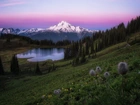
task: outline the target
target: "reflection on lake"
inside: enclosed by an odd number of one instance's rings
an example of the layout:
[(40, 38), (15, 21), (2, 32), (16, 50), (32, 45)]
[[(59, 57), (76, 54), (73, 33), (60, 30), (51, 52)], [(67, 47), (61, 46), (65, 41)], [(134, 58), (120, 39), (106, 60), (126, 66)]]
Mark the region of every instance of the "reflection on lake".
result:
[(49, 60), (50, 59), (54, 61), (55, 60), (59, 60), (64, 59), (64, 49), (60, 48), (34, 48), (36, 49), (29, 50), (26, 52), (19, 54), (17, 54), (17, 58), (27, 58), (27, 61), (32, 62), (36, 62)]

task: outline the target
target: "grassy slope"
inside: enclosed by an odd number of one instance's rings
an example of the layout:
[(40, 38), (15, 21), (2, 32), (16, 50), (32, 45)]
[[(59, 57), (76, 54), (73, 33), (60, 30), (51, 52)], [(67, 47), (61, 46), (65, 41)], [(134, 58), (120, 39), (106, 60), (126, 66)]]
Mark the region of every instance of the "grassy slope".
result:
[[(127, 95), (127, 96), (128, 100), (130, 100), (129, 104), (133, 103), (137, 95), (135, 94), (136, 92), (139, 96), (140, 94), (139, 90), (140, 84), (140, 80), (138, 72), (140, 69), (139, 67), (135, 67), (135, 63), (133, 62), (139, 62), (140, 56), (140, 45), (138, 44), (133, 45), (127, 48), (124, 48), (125, 44), (126, 43), (120, 43), (120, 44), (112, 46), (98, 53), (98, 58), (88, 60), (88, 63), (76, 67), (72, 67), (71, 65), (60, 67), (55, 71), (48, 74), (43, 75), (39, 76), (22, 76), (17, 77), (5, 76), (1, 77), (1, 79), (5, 79), (6, 81), (1, 83), (4, 85), (0, 88), (0, 101), (1, 105), (17, 105), (34, 104), (32, 105), (39, 103), (43, 105), (44, 104), (48, 104), (46, 105), (52, 104), (52, 105), (57, 103), (64, 104), (71, 104), (69, 105), (78, 104), (76, 105), (83, 104), (104, 104), (102, 105), (109, 104), (114, 104), (114, 102), (118, 102), (115, 104), (118, 105), (126, 102), (124, 101), (127, 100), (126, 98), (125, 100), (117, 98), (119, 97), (119, 89), (116, 87), (122, 87), (121, 82), (122, 77), (118, 75), (117, 70), (117, 64), (121, 61), (126, 61), (129, 65), (130, 70), (129, 71), (126, 75), (125, 77), (125, 81), (124, 85), (126, 85), (127, 89), (131, 90), (133, 94), (132, 95), (130, 91), (128, 92), (124, 91), (123, 95)], [(95, 70), (96, 66), (100, 66), (103, 70), (101, 74), (100, 73), (97, 77), (93, 77), (89, 76), (89, 70), (93, 68)], [(108, 79), (108, 83), (103, 76), (104, 71), (109, 71), (111, 75), (109, 81)], [(53, 93), (54, 90), (59, 88), (63, 91), (60, 97), (55, 96)], [(62, 65), (67, 63), (71, 61), (61, 61), (54, 64), (58, 65)], [(27, 62), (24, 60), (20, 60), (20, 65), (27, 65)], [(9, 55), (9, 51), (5, 51), (5, 52), (1, 52), (1, 55), (4, 55), (3, 57), (5, 57), (4, 53), (8, 56)], [(42, 95), (46, 95), (44, 99), (41, 98)], [(136, 104), (140, 103), (136, 99)], [(39, 64), (41, 65), (45, 62), (41, 63)], [(124, 96), (120, 95), (121, 98)], [(15, 52), (10, 52), (11, 54)], [(136, 84), (132, 84), (134, 83), (134, 80)], [(33, 64), (32, 68), (35, 65)], [(40, 68), (45, 68), (45, 64), (44, 67)], [(138, 36), (139, 32), (138, 34), (135, 34)], [(131, 86), (136, 85), (133, 87)]]

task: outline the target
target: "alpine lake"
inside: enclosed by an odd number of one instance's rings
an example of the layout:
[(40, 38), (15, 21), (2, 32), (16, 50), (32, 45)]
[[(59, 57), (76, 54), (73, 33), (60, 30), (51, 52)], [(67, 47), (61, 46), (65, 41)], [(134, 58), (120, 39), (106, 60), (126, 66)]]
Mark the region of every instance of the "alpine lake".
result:
[(32, 49), (27, 51), (16, 55), (18, 59), (19, 58), (25, 58), (28, 60), (26, 61), (33, 62), (39, 62), (49, 60), (55, 61), (64, 59), (64, 49), (62, 48), (34, 48)]

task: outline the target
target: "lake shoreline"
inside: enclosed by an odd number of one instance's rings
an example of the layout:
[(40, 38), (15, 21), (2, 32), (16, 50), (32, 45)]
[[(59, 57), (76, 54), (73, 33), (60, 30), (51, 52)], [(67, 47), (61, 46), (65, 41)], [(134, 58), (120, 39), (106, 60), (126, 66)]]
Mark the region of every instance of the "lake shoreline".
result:
[(64, 59), (64, 49), (62, 48), (35, 48), (31, 49), (25, 52), (17, 54), (16, 56), (18, 56), (16, 57), (20, 59), (23, 58), (27, 59), (28, 62), (40, 62), (45, 61), (51, 59), (53, 61), (61, 60)]

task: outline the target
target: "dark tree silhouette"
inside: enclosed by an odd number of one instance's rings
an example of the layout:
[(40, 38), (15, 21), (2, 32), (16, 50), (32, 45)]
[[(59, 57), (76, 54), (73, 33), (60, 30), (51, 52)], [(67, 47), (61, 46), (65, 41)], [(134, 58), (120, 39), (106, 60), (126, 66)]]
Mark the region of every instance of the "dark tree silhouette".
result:
[(35, 74), (41, 75), (42, 73), (40, 70), (40, 68), (38, 63), (37, 61), (36, 67)]
[(18, 75), (20, 70), (19, 67), (18, 60), (16, 56), (17, 55), (13, 55), (11, 62), (11, 71), (13, 74)]
[(0, 75), (4, 75), (4, 71), (2, 61), (0, 56)]

